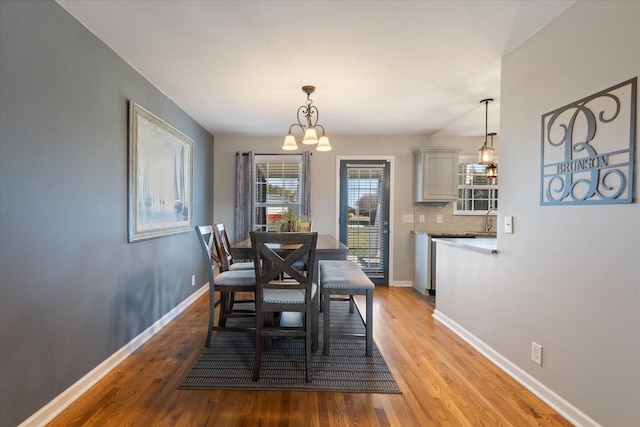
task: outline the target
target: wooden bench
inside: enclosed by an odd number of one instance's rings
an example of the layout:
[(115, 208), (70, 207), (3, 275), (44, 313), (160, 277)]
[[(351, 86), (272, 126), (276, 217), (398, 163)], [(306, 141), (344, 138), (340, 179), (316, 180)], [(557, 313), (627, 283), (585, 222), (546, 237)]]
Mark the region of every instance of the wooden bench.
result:
[[(330, 301), (349, 299), (351, 313), (354, 309), (355, 303), (353, 295), (366, 295), (366, 320), (358, 308), (358, 312), (365, 326), (365, 334), (339, 334), (350, 337), (366, 339), (366, 356), (372, 356), (373, 344), (372, 330), (373, 326), (373, 292), (375, 285), (357, 265), (350, 261), (340, 260), (319, 260), (319, 267), (321, 311), (323, 311), (324, 341), (323, 354), (330, 355), (330, 341), (332, 333), (330, 329)], [(332, 295), (340, 295), (344, 297), (332, 297)]]

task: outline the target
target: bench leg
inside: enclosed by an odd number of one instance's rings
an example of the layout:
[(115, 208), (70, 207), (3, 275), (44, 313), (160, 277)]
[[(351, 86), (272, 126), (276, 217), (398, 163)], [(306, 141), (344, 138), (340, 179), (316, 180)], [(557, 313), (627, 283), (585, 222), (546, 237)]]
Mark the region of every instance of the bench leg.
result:
[(367, 290), (366, 295), (366, 326), (365, 324), (366, 332), (366, 356), (371, 357), (373, 348), (373, 338), (372, 334), (373, 326), (373, 290)]
[(323, 319), (323, 355), (330, 355), (330, 339), (331, 335), (330, 326), (330, 294), (323, 292), (321, 296), (322, 303)]
[(312, 310), (312, 317), (311, 321), (312, 329), (312, 341), (311, 350), (313, 353), (317, 352), (319, 345), (319, 295), (317, 292), (314, 299), (313, 297), (311, 312)]

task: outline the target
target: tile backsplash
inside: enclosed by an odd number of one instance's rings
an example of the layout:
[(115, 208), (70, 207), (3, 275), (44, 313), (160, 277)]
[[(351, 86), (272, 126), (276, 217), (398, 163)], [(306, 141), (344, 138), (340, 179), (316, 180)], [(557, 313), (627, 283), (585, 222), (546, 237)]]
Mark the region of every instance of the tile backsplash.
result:
[[(453, 215), (453, 204), (450, 203), (443, 206), (433, 204), (419, 203), (414, 203), (414, 230), (434, 233), (435, 232), (442, 233), (483, 232), (485, 215)], [(442, 223), (437, 222), (439, 214), (442, 216)], [(424, 222), (420, 222), (420, 215), (424, 215)]]

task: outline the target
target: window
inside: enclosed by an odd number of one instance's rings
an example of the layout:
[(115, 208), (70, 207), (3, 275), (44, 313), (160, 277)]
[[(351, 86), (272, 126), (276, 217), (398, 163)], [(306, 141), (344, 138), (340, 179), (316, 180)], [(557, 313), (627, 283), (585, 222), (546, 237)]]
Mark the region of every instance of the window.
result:
[(299, 216), (302, 209), (303, 174), (302, 170), (303, 160), (301, 155), (255, 155), (254, 210), (254, 220), (255, 230), (262, 231), (278, 231), (282, 220), (288, 212)]
[(486, 166), (472, 162), (468, 159), (461, 158), (459, 163), (458, 184), (458, 196), (454, 212), (454, 214), (474, 215), (475, 214), (485, 214), (490, 209), (498, 209), (498, 178), (487, 178), (486, 171)]

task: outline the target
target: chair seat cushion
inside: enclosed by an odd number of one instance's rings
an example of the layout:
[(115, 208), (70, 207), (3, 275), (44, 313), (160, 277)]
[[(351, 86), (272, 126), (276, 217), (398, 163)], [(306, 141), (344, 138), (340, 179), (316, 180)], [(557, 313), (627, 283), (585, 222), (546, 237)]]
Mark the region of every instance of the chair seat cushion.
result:
[[(305, 304), (305, 291), (302, 289), (263, 289), (263, 302), (268, 303), (300, 304)], [(317, 290), (317, 284), (313, 282), (312, 289), (312, 296), (316, 294)]]
[(246, 286), (250, 285), (255, 284), (255, 274), (254, 270), (237, 270), (235, 271), (226, 271), (219, 274), (214, 278), (216, 285), (225, 286)]
[(229, 271), (246, 270), (254, 270), (254, 263), (252, 262), (236, 262), (234, 263), (229, 265)]

